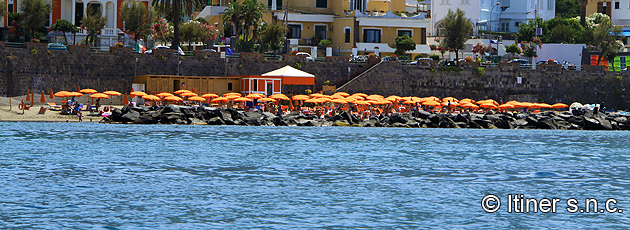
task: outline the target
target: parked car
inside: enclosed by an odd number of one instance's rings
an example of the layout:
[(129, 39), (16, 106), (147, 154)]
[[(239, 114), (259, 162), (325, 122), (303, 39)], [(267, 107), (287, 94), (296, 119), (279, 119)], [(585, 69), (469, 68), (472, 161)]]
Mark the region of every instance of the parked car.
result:
[(60, 43), (49, 43), (48, 46), (48, 50), (58, 50), (67, 51), (67, 47), (64, 45)]
[(299, 52), (295, 55), (301, 56), (305, 56), (306, 57), (306, 61), (309, 61), (314, 62), (315, 60), (310, 54), (303, 52)]
[(531, 67), (529, 65), (529, 61), (525, 59), (516, 59), (508, 61), (508, 63), (519, 63), (521, 68), (527, 68)]
[(214, 52), (218, 52), (216, 50), (212, 49), (203, 49), (205, 50), (200, 50), (203, 51)]
[(542, 64), (560, 64), (558, 61), (552, 60), (552, 63), (549, 63), (548, 60), (541, 60), (543, 61), (539, 61), (535, 64), (538, 66)]
[(457, 66), (457, 63), (454, 61), (443, 61), (438, 64), (441, 66)]
[(419, 60), (420, 61), (427, 60), (434, 60), (430, 58), (418, 58), (417, 60), (410, 63), (408, 64), (411, 65), (418, 65)]

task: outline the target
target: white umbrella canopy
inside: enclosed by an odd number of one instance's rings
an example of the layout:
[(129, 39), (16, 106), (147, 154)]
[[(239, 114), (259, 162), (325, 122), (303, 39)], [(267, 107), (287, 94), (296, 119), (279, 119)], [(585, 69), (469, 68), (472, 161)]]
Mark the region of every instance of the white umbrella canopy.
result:
[(575, 102), (570, 105), (570, 109), (575, 109), (582, 108), (584, 105), (578, 102)]

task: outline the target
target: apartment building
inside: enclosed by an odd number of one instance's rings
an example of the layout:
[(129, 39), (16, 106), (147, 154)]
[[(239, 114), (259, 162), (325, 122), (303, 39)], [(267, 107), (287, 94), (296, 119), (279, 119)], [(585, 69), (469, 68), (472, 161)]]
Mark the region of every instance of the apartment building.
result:
[(555, 0), (433, 0), (431, 3), (431, 26), (429, 30), (429, 36), (443, 36), (443, 27), (442, 22), (446, 15), (449, 9), (454, 11), (459, 8), (465, 12), (473, 25), (473, 35), (480, 35), (478, 31), (518, 32), (518, 28), (520, 24), (536, 18), (541, 18), (545, 20), (555, 17)]
[[(426, 42), (426, 33), (430, 21), (427, 17), (426, 12), (407, 12), (406, 0), (269, 0), (259, 0), (265, 8), (263, 20), (269, 23), (275, 21), (282, 24), (286, 23), (289, 29), (288, 38), (291, 46), (305, 48), (317, 45), (317, 41), (323, 39), (331, 40), (333, 48), (340, 50), (343, 55), (347, 56), (351, 54), (375, 52), (386, 54), (395, 52), (395, 37), (406, 34), (412, 38), (417, 44), (416, 49), (409, 52), (413, 54), (430, 53), (430, 49)], [(222, 29), (221, 17), (228, 1), (222, 0), (215, 0), (197, 16), (204, 18)]]

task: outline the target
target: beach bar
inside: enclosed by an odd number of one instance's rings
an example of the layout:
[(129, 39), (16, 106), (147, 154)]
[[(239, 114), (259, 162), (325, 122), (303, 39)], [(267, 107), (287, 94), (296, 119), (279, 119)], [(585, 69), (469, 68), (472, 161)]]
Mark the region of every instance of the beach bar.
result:
[(134, 85), (141, 84), (139, 85), (144, 85), (145, 92), (152, 94), (152, 93), (167, 92), (173, 92), (182, 89), (192, 90), (193, 89), (198, 93), (216, 93), (221, 95), (228, 92), (241, 92), (241, 80), (239, 76), (220, 77), (206, 76), (187, 76), (165, 75), (142, 75), (134, 77)]
[(299, 70), (287, 65), (285, 67), (260, 75), (241, 75), (242, 94), (259, 93), (267, 96), (279, 93), (290, 94), (295, 94), (304, 93), (304, 90), (309, 89), (313, 89), (315, 82), (315, 76), (309, 73)]

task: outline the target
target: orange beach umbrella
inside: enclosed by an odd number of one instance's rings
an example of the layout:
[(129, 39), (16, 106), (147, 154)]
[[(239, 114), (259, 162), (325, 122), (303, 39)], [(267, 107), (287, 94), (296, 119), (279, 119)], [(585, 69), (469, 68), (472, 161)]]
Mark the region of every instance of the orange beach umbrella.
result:
[(101, 93), (94, 93), (96, 94), (91, 94), (90, 97), (93, 98), (101, 99), (106, 98), (104, 99), (109, 98), (109, 97), (110, 96), (102, 93)]
[(115, 91), (106, 91), (104, 92), (103, 93), (110, 96), (119, 96), (123, 95), (119, 92)]
[(53, 95), (56, 97), (68, 97), (68, 94), (71, 92), (65, 91), (60, 91), (56, 93)]
[(164, 100), (173, 101), (183, 101), (183, 99), (179, 97), (175, 96), (167, 96), (169, 97), (165, 97)]
[(130, 93), (130, 96), (135, 97), (142, 97), (148, 95), (144, 92), (140, 91), (134, 91)]
[(220, 97), (216, 94), (212, 93), (206, 93), (208, 94), (204, 94), (200, 97), (205, 98), (215, 98)]
[(235, 102), (251, 102), (252, 100), (252, 99), (244, 97), (240, 97), (233, 100)]
[(97, 93), (97, 90), (91, 89), (87, 88), (89, 89), (83, 89), (78, 92), (82, 93), (89, 94)]

